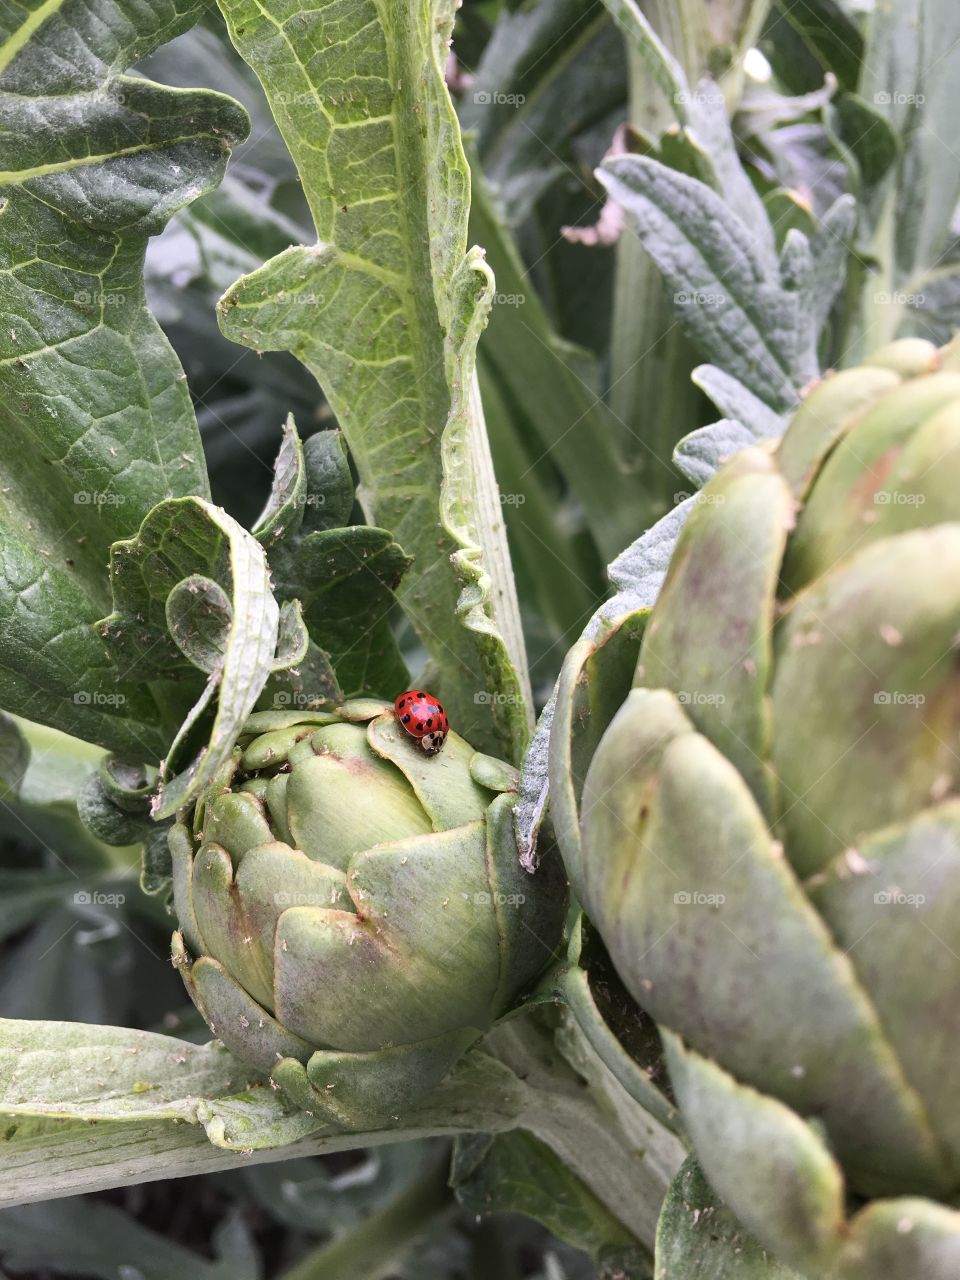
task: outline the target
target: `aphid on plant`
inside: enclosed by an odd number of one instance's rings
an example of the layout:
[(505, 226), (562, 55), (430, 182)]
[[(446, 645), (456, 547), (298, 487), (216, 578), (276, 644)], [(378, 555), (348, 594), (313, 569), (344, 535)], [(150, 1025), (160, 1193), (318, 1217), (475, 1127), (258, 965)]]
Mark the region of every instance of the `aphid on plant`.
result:
[(437, 754), (445, 742), (449, 728), (448, 718), (442, 706), (434, 696), (422, 690), (408, 690), (398, 696), (394, 704), (396, 714), (402, 727), (408, 735), (418, 741), (423, 750), (429, 755)]

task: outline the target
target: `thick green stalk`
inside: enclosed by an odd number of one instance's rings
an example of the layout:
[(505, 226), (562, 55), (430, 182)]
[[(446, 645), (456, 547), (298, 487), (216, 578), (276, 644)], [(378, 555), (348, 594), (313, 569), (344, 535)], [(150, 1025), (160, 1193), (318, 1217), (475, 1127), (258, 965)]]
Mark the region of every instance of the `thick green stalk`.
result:
[[(482, 1050), (471, 1051), (435, 1091), (394, 1127), (350, 1133), (319, 1124), (309, 1136), (285, 1145), (243, 1147), (239, 1139), (231, 1149), (211, 1143), (199, 1123), (111, 1119), (101, 1106), (96, 1126), (84, 1121), (82, 1105), (73, 1121), (12, 1116), (0, 1146), (0, 1206), (22, 1204), (118, 1186), (360, 1148), (424, 1137), (527, 1130), (558, 1154), (572, 1172), (647, 1251), (652, 1252), (659, 1209), (667, 1189), (686, 1153), (677, 1137), (636, 1104), (579, 1037), (572, 1023), (564, 1023), (559, 1036), (525, 1016), (499, 1027), (487, 1037)], [(226, 1098), (220, 1111), (211, 1101), (207, 1121), (223, 1142), (236, 1115), (242, 1121), (245, 1107)]]

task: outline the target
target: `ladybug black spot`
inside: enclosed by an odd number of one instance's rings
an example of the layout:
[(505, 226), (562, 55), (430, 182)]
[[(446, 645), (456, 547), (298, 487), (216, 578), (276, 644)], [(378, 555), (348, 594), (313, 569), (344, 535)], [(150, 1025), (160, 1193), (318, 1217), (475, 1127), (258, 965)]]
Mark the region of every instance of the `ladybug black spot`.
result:
[(411, 718), (409, 714), (407, 714), (402, 717), (402, 723), (406, 724), (409, 723)]
[(437, 711), (441, 714), (443, 714), (443, 709), (441, 704), (437, 703), (436, 705)]
[(432, 728), (432, 716), (426, 720), (425, 724), (427, 729)]
[(425, 725), (423, 721), (419, 721), (417, 724), (417, 729), (422, 732), (425, 728)]

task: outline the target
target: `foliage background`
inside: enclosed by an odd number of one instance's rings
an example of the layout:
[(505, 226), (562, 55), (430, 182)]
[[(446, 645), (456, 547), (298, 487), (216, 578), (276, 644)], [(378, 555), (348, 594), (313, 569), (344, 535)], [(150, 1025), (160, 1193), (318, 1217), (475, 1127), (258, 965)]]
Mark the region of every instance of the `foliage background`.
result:
[[(676, 442), (717, 415), (689, 374), (707, 356), (682, 302), (629, 232), (618, 244), (584, 244), (564, 228), (590, 229), (608, 197), (594, 172), (626, 119), (637, 129), (629, 145), (640, 154), (672, 120), (613, 18), (601, 0), (467, 0), (459, 15), (451, 80), (475, 173), (471, 242), (483, 245), (498, 281), (494, 312), (480, 349), (480, 380), (513, 558), (538, 707), (547, 699), (566, 649), (608, 591), (604, 566), (690, 489), (670, 458)], [(577, 1280), (596, 1274), (590, 1259), (526, 1217), (506, 1212), (480, 1216), (457, 1204), (437, 1172), (445, 1154), (439, 1141), (268, 1165), (0, 1212), (0, 1260), (7, 1275), (119, 1278), (337, 1276), (337, 1244), (362, 1240), (372, 1213), (383, 1238), (396, 1231), (399, 1261), (371, 1273), (422, 1280), (525, 1276)], [(909, 180), (889, 191), (907, 131), (877, 109), (863, 80), (864, 4), (781, 0), (750, 35), (773, 69), (772, 82), (745, 81), (737, 42), (723, 32), (697, 45), (684, 44), (683, 5), (643, 6), (691, 78), (712, 70), (723, 87), (742, 164), (770, 217), (779, 247), (791, 225), (813, 232), (835, 198), (849, 191), (861, 202), (856, 233), (844, 250), (849, 281), (818, 335), (820, 367), (853, 362), (864, 346), (906, 331), (943, 341), (960, 319), (960, 246), (956, 221), (889, 254), (890, 221), (910, 225)], [(217, 88), (239, 99), (251, 115), (251, 136), (236, 149), (223, 186), (180, 212), (148, 248), (146, 278), (150, 305), (183, 364), (200, 423), (214, 500), (249, 527), (267, 498), (282, 419), (292, 410), (304, 435), (333, 427), (333, 417), (310, 374), (290, 354), (257, 354), (224, 339), (216, 323), (215, 302), (234, 280), (289, 244), (312, 240), (312, 228), (295, 170), (255, 78), (231, 47), (215, 8), (200, 26), (154, 53), (139, 70), (163, 84)], [(167, 960), (170, 923), (161, 904), (139, 891), (136, 850), (101, 845), (76, 820), (74, 797), (100, 756), (51, 730), (27, 727), (32, 757), (26, 776), (3, 742), (0, 777), (6, 785), (0, 854), (0, 1015), (122, 1024), (203, 1040), (207, 1033)], [(414, 671), (424, 657), (412, 632), (395, 619), (399, 642)]]

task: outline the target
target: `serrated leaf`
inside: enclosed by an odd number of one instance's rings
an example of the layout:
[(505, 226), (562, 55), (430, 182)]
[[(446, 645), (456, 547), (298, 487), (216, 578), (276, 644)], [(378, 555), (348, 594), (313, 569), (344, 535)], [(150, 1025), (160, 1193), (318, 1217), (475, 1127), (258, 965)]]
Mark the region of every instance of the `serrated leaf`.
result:
[(154, 504), (172, 495), (208, 493), (196, 422), (178, 361), (145, 305), (141, 265), (148, 235), (160, 231), (172, 213), (220, 180), (231, 144), (246, 134), (246, 115), (231, 99), (201, 91), (172, 92), (146, 80), (124, 76), (121, 70), (194, 23), (202, 6), (193, 0), (148, 7), (130, 0), (66, 0), (60, 4), (6, 6), (0, 17), (0, 285), (0, 399), (7, 431), (0, 469), (0, 699), (7, 708), (116, 749), (155, 757), (163, 747), (154, 700), (130, 681), (118, 683), (92, 626), (109, 602), (103, 567), (110, 542), (130, 533)]
[[(291, 414), (285, 425), (268, 505), (254, 529), (257, 537), (269, 550), (276, 589), (296, 643), (287, 657), (277, 654), (277, 674), (264, 694), (263, 706), (305, 705), (319, 695), (327, 699), (340, 696), (341, 688), (349, 695), (399, 690), (409, 678), (388, 618), (394, 604), (394, 594), (411, 561), (387, 531), (365, 525), (347, 525), (354, 503), (352, 478), (341, 434), (333, 430), (317, 433), (302, 445)], [(295, 617), (302, 635), (293, 626)]]
[[(281, 1), (220, 0), (235, 44), (257, 73), (299, 170), (320, 243), (290, 249), (240, 281), (221, 301), (221, 324), (228, 337), (257, 349), (292, 350), (318, 378), (343, 430), (360, 475), (366, 509), (416, 561), (398, 593), (437, 670), (436, 687), (464, 735), (480, 747), (517, 751), (516, 717), (505, 714), (506, 700), (473, 698), (480, 688), (523, 702), (512, 660), (521, 666), (518, 621), (511, 616), (512, 581), (499, 581), (497, 597), (472, 580), (473, 552), (459, 574), (450, 557), (465, 549), (439, 520), (440, 491), (451, 482), (440, 460), (440, 436), (466, 399), (476, 338), (489, 304), (493, 284), (479, 254), (465, 254), (469, 176), (442, 71), (454, 8), (452, 0), (437, 0), (408, 14), (363, 0), (346, 12), (331, 0), (294, 15), (296, 39), (280, 31), (290, 12)], [(499, 637), (501, 626), (511, 638), (511, 657)], [(505, 551), (502, 521), (495, 534)]]
[[(115, 611), (100, 623), (100, 632), (111, 644), (118, 664), (155, 683), (179, 709), (196, 698), (173, 739), (163, 768), (153, 814), (158, 820), (172, 815), (212, 777), (231, 751), (240, 728), (254, 706), (274, 664), (280, 613), (270, 589), (267, 561), (258, 542), (221, 509), (194, 497), (160, 503), (145, 519), (136, 537), (113, 545), (109, 570), (114, 591)], [(208, 675), (198, 697), (196, 668)]]
[(597, 174), (613, 197), (626, 207), (643, 244), (657, 264), (674, 299), (676, 313), (703, 354), (738, 379), (778, 413), (794, 406), (800, 388), (818, 371), (809, 354), (808, 317), (799, 312), (797, 290), (784, 290), (778, 273), (772, 273), (757, 246), (754, 229), (748, 229), (719, 195), (702, 183), (642, 156), (619, 156), (604, 162)]
[(394, 594), (411, 561), (386, 530), (358, 525), (309, 533), (297, 546), (294, 578), (289, 582), (299, 590), (308, 628), (330, 658), (340, 686), (347, 695), (399, 691), (408, 675), (388, 622)]

